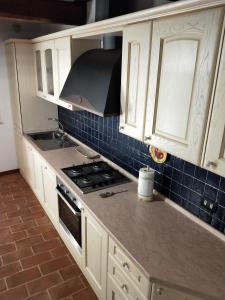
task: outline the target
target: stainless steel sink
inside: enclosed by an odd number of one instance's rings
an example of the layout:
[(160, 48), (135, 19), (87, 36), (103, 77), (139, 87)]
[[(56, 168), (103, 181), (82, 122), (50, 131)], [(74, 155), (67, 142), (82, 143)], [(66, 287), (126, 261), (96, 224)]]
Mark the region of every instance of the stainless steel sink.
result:
[(78, 145), (62, 133), (57, 131), (49, 131), (51, 132), (46, 132), (29, 134), (29, 135), (34, 142), (40, 149), (44, 151), (72, 147), (78, 146)]

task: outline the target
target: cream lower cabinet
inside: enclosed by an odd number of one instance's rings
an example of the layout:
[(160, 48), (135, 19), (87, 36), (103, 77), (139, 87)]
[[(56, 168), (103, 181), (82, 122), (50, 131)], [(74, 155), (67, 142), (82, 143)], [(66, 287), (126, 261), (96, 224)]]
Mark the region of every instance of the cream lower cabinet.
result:
[(217, 8), (202, 11), (180, 16), (162, 19), (153, 22), (151, 55), (150, 60), (148, 90), (148, 98), (146, 114), (145, 133), (145, 142), (149, 144), (162, 149), (172, 154), (196, 164), (200, 164), (202, 153), (210, 102), (217, 56), (221, 33), (223, 17), (223, 9)]
[(56, 184), (57, 186), (56, 179), (56, 175), (50, 167), (45, 163), (44, 163), (42, 167), (44, 195), (44, 206), (45, 210), (52, 222), (54, 226), (55, 226), (57, 230), (59, 225), (58, 208), (58, 199), (56, 189)]
[(32, 146), (23, 138), (23, 149), (24, 167), (24, 175), (31, 188), (32, 188), (33, 191), (35, 187), (35, 182), (34, 163), (34, 154)]
[(143, 23), (127, 26), (123, 31), (123, 40), (122, 63), (121, 93), (121, 105), (122, 113), (120, 117), (120, 126), (119, 128), (120, 132), (128, 135), (134, 138), (141, 140), (143, 139), (144, 129), (144, 123), (147, 94), (147, 85), (148, 69), (150, 50), (151, 29), (152, 23), (150, 22), (145, 22)]
[(43, 207), (44, 204), (44, 193), (43, 176), (43, 169), (44, 161), (40, 155), (35, 151), (34, 152), (34, 165), (35, 183), (34, 192), (40, 202)]
[(188, 295), (179, 291), (157, 284), (153, 284), (152, 289), (152, 291), (151, 300), (204, 300), (194, 296)]
[(204, 156), (203, 166), (211, 171), (216, 173), (224, 177), (225, 177), (225, 45), (223, 45), (220, 63), (219, 71), (216, 88), (214, 103), (212, 111), (212, 115), (210, 120), (210, 124), (208, 138), (206, 146), (205, 157)]
[(83, 270), (84, 274), (95, 292), (97, 296), (100, 300), (106, 300), (106, 290), (107, 268), (107, 258), (108, 236), (105, 231), (93, 217), (85, 210), (82, 213), (82, 238), (83, 266)]
[(128, 300), (128, 299), (123, 293), (121, 290), (121, 286), (114, 281), (110, 276), (108, 276), (107, 281), (107, 300)]

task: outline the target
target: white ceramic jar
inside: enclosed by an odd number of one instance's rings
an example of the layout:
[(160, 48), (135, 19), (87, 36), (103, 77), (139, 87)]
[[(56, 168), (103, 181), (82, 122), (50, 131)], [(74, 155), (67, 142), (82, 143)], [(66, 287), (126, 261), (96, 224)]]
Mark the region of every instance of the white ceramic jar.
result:
[(153, 191), (154, 179), (155, 171), (148, 166), (144, 168), (142, 168), (139, 170), (138, 189), (138, 198), (145, 201), (151, 201), (153, 198)]

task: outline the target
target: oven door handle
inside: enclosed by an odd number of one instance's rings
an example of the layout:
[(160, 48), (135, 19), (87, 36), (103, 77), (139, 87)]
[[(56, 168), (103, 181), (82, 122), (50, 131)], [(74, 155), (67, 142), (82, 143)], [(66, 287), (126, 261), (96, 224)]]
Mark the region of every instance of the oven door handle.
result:
[(81, 216), (81, 212), (76, 212), (72, 207), (66, 200), (65, 198), (60, 191), (58, 187), (56, 187), (57, 194), (59, 195), (64, 202), (69, 208), (75, 216), (79, 217)]

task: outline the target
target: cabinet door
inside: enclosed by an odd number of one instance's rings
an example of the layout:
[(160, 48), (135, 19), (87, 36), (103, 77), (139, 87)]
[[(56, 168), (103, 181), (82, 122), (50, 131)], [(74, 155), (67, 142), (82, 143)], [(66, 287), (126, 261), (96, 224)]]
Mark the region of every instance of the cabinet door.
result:
[(110, 276), (108, 276), (107, 281), (107, 300), (127, 300), (129, 299), (125, 297), (121, 291), (121, 289), (113, 280)]
[(54, 67), (55, 67), (54, 54), (54, 41), (47, 41), (42, 43), (44, 44), (42, 45), (43, 49), (43, 58), (44, 78), (44, 91), (45, 89), (47, 99), (54, 102), (55, 96), (54, 76), (55, 72)]
[(24, 152), (23, 137), (22, 135), (16, 127), (15, 129), (15, 137), (16, 145), (16, 149), (18, 164), (20, 170), (23, 175), (24, 173)]
[(106, 286), (107, 264), (107, 238), (108, 240), (107, 234), (99, 224), (94, 220), (92, 216), (85, 211), (82, 214), (82, 240), (83, 262), (83, 270), (85, 275), (98, 297), (98, 298), (103, 300), (106, 299)]
[(24, 152), (23, 154), (24, 164), (24, 175), (28, 183), (32, 189), (33, 191), (35, 188), (35, 181), (34, 164), (34, 160), (33, 149), (27, 141), (23, 138), (24, 142), (23, 148)]
[(204, 300), (197, 297), (183, 293), (167, 287), (166, 286), (162, 286), (157, 284), (153, 284), (151, 300)]
[(59, 38), (55, 40), (55, 87), (56, 95), (58, 98), (60, 94), (65, 82), (71, 68), (71, 38), (69, 37), (62, 37), (64, 38)]
[(211, 120), (210, 121), (209, 133), (206, 148), (205, 157), (203, 165), (206, 168), (224, 177), (225, 177), (225, 45), (223, 45), (219, 71), (217, 82), (216, 90)]
[(38, 43), (33, 46), (34, 55), (35, 73), (36, 81), (36, 94), (41, 97), (44, 97), (44, 92), (43, 75), (43, 67), (44, 69), (43, 62), (42, 45), (42, 43)]
[(7, 61), (8, 73), (10, 80), (9, 79), (10, 89), (10, 94), (11, 102), (13, 117), (13, 122), (15, 127), (21, 132), (22, 132), (22, 125), (21, 116), (20, 101), (18, 87), (17, 69), (16, 62), (16, 58), (15, 45), (16, 44), (13, 43), (6, 45), (6, 55)]
[(147, 109), (146, 116), (145, 141), (150, 144), (186, 160), (199, 164), (201, 156), (208, 112), (210, 100), (218, 47), (221, 31), (223, 10), (220, 8), (212, 9), (157, 21), (153, 22), (152, 45), (150, 63), (149, 88)]
[(140, 140), (143, 140), (144, 121), (147, 95), (147, 80), (150, 49), (151, 27), (151, 22), (142, 23), (128, 26), (124, 29), (123, 36), (122, 70), (121, 89), (121, 100), (122, 114), (120, 118), (120, 132)]
[(58, 202), (56, 188), (56, 174), (46, 165), (44, 166), (43, 167), (43, 178), (44, 194), (44, 198), (45, 210), (55, 227), (58, 229), (58, 219), (59, 221), (58, 214)]
[(34, 191), (37, 197), (42, 205), (44, 204), (44, 196), (43, 179), (43, 171), (42, 173), (43, 165), (43, 161), (39, 154), (36, 152), (34, 152), (34, 164), (35, 182), (35, 187)]

